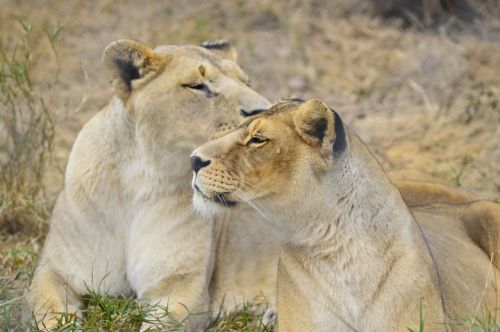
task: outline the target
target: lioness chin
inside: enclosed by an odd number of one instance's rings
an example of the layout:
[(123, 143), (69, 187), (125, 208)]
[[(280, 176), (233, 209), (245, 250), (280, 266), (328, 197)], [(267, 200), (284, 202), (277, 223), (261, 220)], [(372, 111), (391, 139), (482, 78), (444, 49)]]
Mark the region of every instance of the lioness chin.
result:
[[(359, 331), (403, 331), (409, 328), (417, 329), (422, 318), (426, 331), (465, 330), (468, 326), (458, 319), (470, 319), (487, 310), (496, 310), (498, 291), (492, 277), (499, 272), (500, 236), (500, 204), (484, 201), (461, 204), (431, 204), (409, 210), (396, 187), (390, 182), (377, 161), (357, 135), (343, 123), (339, 115), (317, 99), (303, 103), (294, 101), (280, 103), (248, 120), (227, 135), (208, 142), (197, 148), (192, 155), (194, 205), (202, 213), (211, 214), (249, 204), (266, 216), (268, 220), (283, 236), (278, 273), (277, 301), (278, 329), (285, 331), (341, 331), (353, 328)], [(451, 200), (460, 200), (460, 196), (444, 195)]]
[[(222, 130), (246, 116), (260, 112), (269, 105), (268, 101), (248, 86), (246, 75), (237, 64), (235, 50), (226, 42), (207, 43), (203, 46), (175, 45), (163, 46), (153, 49), (134, 41), (120, 40), (109, 45), (103, 53), (103, 64), (114, 86), (115, 96), (80, 132), (71, 152), (66, 170), (64, 187), (57, 200), (39, 265), (30, 288), (29, 299), (40, 328), (55, 327), (61, 313), (80, 313), (82, 298), (89, 289), (107, 295), (135, 294), (139, 300), (169, 308), (170, 314), (152, 312), (149, 320), (162, 320), (171, 317), (181, 320), (189, 313), (206, 313), (209, 308), (211, 287), (225, 294), (224, 278), (212, 281), (218, 236), (224, 218), (231, 218), (230, 214), (218, 220), (203, 220), (190, 205), (190, 177), (189, 155), (193, 148), (211, 136), (216, 128)], [(199, 330), (207, 326), (207, 314), (190, 316), (188, 330)], [(253, 288), (265, 291), (266, 286), (261, 283)]]

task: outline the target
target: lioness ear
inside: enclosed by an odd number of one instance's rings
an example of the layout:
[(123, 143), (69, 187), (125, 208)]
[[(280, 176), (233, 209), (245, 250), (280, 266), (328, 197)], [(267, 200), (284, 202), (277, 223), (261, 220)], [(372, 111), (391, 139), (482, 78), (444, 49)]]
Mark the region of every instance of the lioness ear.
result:
[(156, 53), (150, 48), (145, 45), (135, 41), (129, 40), (118, 40), (107, 46), (103, 53), (102, 60), (105, 69), (110, 78), (115, 89), (115, 93), (121, 98), (125, 100), (134, 88), (133, 81), (138, 80), (142, 80), (143, 82), (159, 73), (166, 63), (167, 58), (166, 54)]
[(222, 57), (236, 62), (238, 57), (237, 51), (236, 50), (228, 41), (224, 40), (214, 40), (212, 41), (206, 41), (201, 44), (201, 46), (214, 52), (217, 54)]
[(300, 105), (293, 117), (293, 122), (296, 130), (301, 138), (310, 145), (319, 147), (322, 155), (330, 155), (333, 146), (333, 153), (336, 154), (337, 140), (340, 145), (345, 145), (345, 136), (343, 124), (339, 116), (331, 110), (321, 101), (317, 99), (311, 99)]

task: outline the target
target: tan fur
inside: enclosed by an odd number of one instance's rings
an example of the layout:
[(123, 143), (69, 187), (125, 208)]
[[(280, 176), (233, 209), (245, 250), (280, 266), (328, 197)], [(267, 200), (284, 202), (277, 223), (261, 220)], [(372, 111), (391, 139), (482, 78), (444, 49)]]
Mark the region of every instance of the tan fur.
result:
[[(210, 288), (217, 289), (215, 301), (221, 303), (223, 294), (231, 292), (242, 301), (245, 296), (257, 296), (266, 286), (265, 281), (255, 279), (254, 293), (241, 293), (230, 280), (235, 274), (224, 274), (224, 264), (230, 267), (234, 262), (223, 254), (215, 254), (224, 220), (231, 220), (230, 213), (216, 222), (201, 218), (190, 205), (190, 178), (189, 155), (194, 147), (207, 139), (218, 126), (238, 123), (240, 110), (253, 111), (266, 108), (269, 102), (246, 85), (246, 75), (233, 60), (235, 53), (232, 49), (214, 51), (198, 46), (161, 46), (154, 50), (135, 41), (123, 40), (112, 43), (104, 52), (103, 63), (117, 94), (81, 131), (73, 147), (67, 167), (64, 186), (53, 211), (49, 232), (30, 291), (30, 300), (40, 327), (53, 327), (59, 312), (78, 312), (82, 304), (81, 298), (89, 288), (104, 295), (136, 294), (141, 301), (168, 305), (175, 317), (181, 319), (187, 314), (185, 306), (194, 312), (204, 312), (208, 310)], [(198, 330), (207, 325), (207, 315), (195, 315), (190, 319), (188, 330)], [(210, 285), (215, 260), (224, 261), (216, 267), (219, 279)], [(210, 88), (210, 94), (198, 88), (194, 85), (203, 83)], [(257, 219), (254, 212), (246, 218)]]
[(390, 179), (393, 185), (397, 187), (408, 206), (418, 206), (433, 203), (463, 203), (472, 201), (478, 199), (473, 195), (468, 193), (455, 187), (451, 188), (437, 179), (426, 173), (418, 171), (414, 169), (399, 169), (387, 172), (387, 175)]
[(424, 205), (434, 203), (465, 203), (474, 200), (473, 196), (463, 191), (453, 188), (453, 189), (443, 184), (433, 182), (409, 180), (395, 180), (391, 179), (394, 186), (398, 188), (407, 205), (410, 207)]
[[(269, 110), (245, 122), (237, 129), (196, 149), (192, 154), (209, 163), (193, 177), (195, 207), (202, 213), (216, 214), (224, 210), (224, 205), (237, 206), (246, 203), (263, 213), (283, 238), (278, 273), (278, 329), (285, 331), (344, 331), (351, 326), (360, 331), (403, 331), (409, 328), (418, 330), (421, 306), (425, 315), (425, 331), (463, 330), (468, 327), (452, 319), (469, 319), (488, 310), (495, 310), (498, 294), (494, 278), (500, 267), (496, 258), (499, 254), (500, 204), (484, 201), (465, 203), (467, 197), (441, 186), (421, 183), (398, 183), (414, 208), (410, 210), (398, 190), (390, 181), (364, 143), (320, 101), (312, 100), (305, 103), (287, 102), (275, 105)], [(336, 147), (337, 142), (342, 142), (342, 132), (333, 129), (344, 128), (346, 145), (344, 149)], [(441, 204), (424, 205), (434, 198)]]

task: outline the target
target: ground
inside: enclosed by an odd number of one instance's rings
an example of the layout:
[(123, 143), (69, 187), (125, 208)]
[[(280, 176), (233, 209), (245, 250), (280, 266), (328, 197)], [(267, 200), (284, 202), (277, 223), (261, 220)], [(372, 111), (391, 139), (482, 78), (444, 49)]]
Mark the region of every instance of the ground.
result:
[[(222, 38), (230, 40), (239, 51), (239, 61), (251, 78), (252, 87), (273, 101), (293, 96), (324, 98), (367, 143), (387, 170), (406, 168), (426, 173), (444, 182), (475, 193), (480, 197), (500, 200), (500, 21), (495, 1), (478, 1), (479, 21), (466, 25), (452, 18), (431, 29), (417, 23), (408, 28), (399, 20), (384, 19), (354, 2), (292, 1), (288, 2), (254, 1), (184, 1), (180, 2), (147, 1), (18, 1), (0, 0), (0, 41), (3, 49), (11, 51), (24, 34), (21, 22), (31, 25), (32, 35), (29, 43), (32, 85), (44, 98), (44, 102), (56, 120), (53, 154), (43, 178), (45, 210), (49, 211), (62, 185), (64, 167), (73, 142), (82, 125), (110, 99), (111, 90), (100, 64), (101, 52), (111, 41), (122, 38), (136, 39), (150, 45), (186, 43), (198, 44), (205, 40)], [(0, 321), (0, 329), (16, 329), (24, 292), (47, 228), (47, 219), (43, 218), (33, 227), (8, 227), (0, 221)], [(99, 328), (107, 329), (130, 328), (137, 325), (143, 312), (128, 300), (107, 300), (100, 306), (101, 299), (89, 299), (91, 306), (104, 308), (95, 317), (109, 310), (120, 323)], [(216, 330), (238, 330), (245, 326), (259, 331), (258, 323), (247, 323), (248, 317), (244, 314), (214, 323)], [(117, 307), (126, 312), (124, 321), (116, 315)]]

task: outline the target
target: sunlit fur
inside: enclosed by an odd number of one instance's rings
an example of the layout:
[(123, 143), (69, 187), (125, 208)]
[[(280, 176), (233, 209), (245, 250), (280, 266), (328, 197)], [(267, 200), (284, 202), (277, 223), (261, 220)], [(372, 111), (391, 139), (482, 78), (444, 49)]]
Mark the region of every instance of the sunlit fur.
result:
[[(213, 198), (219, 196), (238, 205), (249, 204), (262, 213), (283, 237), (278, 272), (277, 304), (278, 329), (285, 331), (345, 331), (352, 327), (359, 331), (404, 331), (410, 328), (417, 331), (420, 319), (424, 319), (425, 331), (462, 330), (468, 328), (453, 319), (469, 319), (496, 309), (498, 293), (495, 277), (500, 271), (500, 204), (487, 201), (465, 202), (466, 196), (438, 186), (425, 185), (421, 187), (404, 182), (399, 182), (413, 208), (408, 207), (397, 188), (391, 183), (377, 161), (357, 135), (344, 124), (346, 147), (341, 151), (333, 151), (341, 134), (333, 128), (340, 128), (340, 119), (319, 100), (311, 100), (305, 103), (284, 102), (242, 124), (239, 128), (196, 149), (193, 154), (211, 163), (199, 171), (194, 179), (196, 207), (201, 211), (218, 205), (220, 212), (229, 209), (221, 204), (214, 205)], [(429, 199), (442, 200), (449, 203), (429, 204)], [(425, 203), (417, 207), (418, 200)]]
[[(246, 75), (232, 58), (236, 53), (231, 49), (226, 58), (223, 51), (214, 51), (196, 46), (160, 46), (154, 50), (137, 42), (122, 39), (107, 47), (103, 56), (103, 63), (115, 90), (114, 98), (83, 127), (73, 147), (66, 170), (65, 183), (53, 211), (50, 228), (30, 291), (29, 298), (40, 326), (54, 326), (58, 312), (78, 312), (82, 304), (81, 298), (89, 288), (103, 295), (136, 294), (139, 300), (170, 307), (174, 317), (181, 319), (187, 314), (185, 307), (195, 312), (207, 312), (209, 305), (209, 287), (216, 260), (216, 249), (223, 218), (215, 223), (213, 219), (203, 219), (192, 209), (191, 202), (189, 155), (193, 148), (210, 137), (216, 128), (240, 121), (240, 109), (256, 110), (268, 107), (268, 101), (246, 85)], [(207, 315), (193, 315), (188, 329), (197, 331), (207, 325)], [(202, 82), (210, 88), (210, 94), (188, 87)], [(211, 284), (225, 294), (224, 279)], [(256, 289), (263, 283), (256, 279)], [(229, 291), (235, 290), (230, 282)]]

